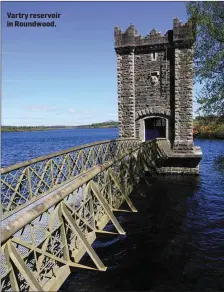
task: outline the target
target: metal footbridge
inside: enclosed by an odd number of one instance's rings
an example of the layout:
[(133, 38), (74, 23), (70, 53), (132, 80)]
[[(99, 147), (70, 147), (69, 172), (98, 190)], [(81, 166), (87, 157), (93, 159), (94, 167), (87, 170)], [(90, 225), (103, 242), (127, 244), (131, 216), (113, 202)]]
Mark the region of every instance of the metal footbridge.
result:
[[(103, 272), (107, 269), (94, 250), (92, 244), (95, 240), (98, 233), (109, 234), (126, 234), (116, 217), (116, 211), (124, 211), (137, 212), (129, 196), (133, 189), (144, 175), (146, 170), (156, 171), (155, 161), (166, 158), (167, 154), (162, 149), (161, 145), (168, 142), (164, 139), (158, 139), (152, 141), (142, 142), (137, 139), (130, 138), (98, 142), (65, 150), (20, 163), (1, 169), (1, 211), (2, 215), (1, 250), (1, 279), (2, 291), (57, 291), (72, 271), (78, 268), (83, 269), (96, 269)], [(81, 265), (82, 257), (86, 254), (90, 256), (94, 266)], [(117, 232), (111, 232), (105, 229), (110, 220)]]

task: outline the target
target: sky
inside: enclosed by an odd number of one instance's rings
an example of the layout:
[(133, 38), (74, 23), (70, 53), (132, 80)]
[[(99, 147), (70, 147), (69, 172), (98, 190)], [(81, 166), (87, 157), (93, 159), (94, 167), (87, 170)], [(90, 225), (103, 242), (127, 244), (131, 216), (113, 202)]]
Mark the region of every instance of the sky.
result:
[[(117, 98), (117, 67), (116, 54), (114, 50), (114, 26), (118, 26), (125, 31), (132, 22), (143, 37), (155, 28), (165, 34), (168, 29), (172, 29), (173, 18), (176, 16), (184, 22), (188, 21), (184, 2), (2, 2), (2, 8), (2, 125), (30, 126), (37, 125), (81, 125), (118, 119)], [(55, 19), (56, 27), (24, 27), (7, 27), (7, 21), (25, 21), (25, 19), (9, 19), (7, 13), (52, 13), (61, 13), (60, 19)], [(39, 21), (52, 21), (53, 19), (48, 20), (35, 19)]]

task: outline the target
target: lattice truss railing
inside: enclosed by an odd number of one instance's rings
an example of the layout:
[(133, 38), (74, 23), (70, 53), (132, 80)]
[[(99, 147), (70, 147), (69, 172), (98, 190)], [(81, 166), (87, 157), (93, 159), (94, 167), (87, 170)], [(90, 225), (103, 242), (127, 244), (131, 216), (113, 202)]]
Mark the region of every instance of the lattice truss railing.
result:
[[(106, 268), (94, 250), (91, 245), (94, 241), (98, 233), (109, 233), (126, 234), (114, 214), (121, 207), (127, 211), (138, 212), (130, 200), (129, 195), (133, 188), (139, 181), (144, 172), (145, 150), (150, 149), (146, 144), (137, 150), (127, 153), (121, 158), (110, 161), (100, 166), (93, 167), (88, 174), (84, 174), (75, 179), (72, 186), (56, 194), (52, 197), (26, 213), (21, 215), (10, 224), (10, 228), (2, 231), (1, 264), (2, 291), (57, 291), (74, 268), (98, 269), (105, 272)], [(80, 262), (86, 252), (94, 264), (94, 266), (87, 266)], [(110, 220), (117, 232), (105, 231), (105, 228)]]
[(39, 158), (5, 168), (1, 169), (1, 198), (2, 212), (4, 217), (10, 215), (23, 205), (36, 200), (54, 188), (81, 174), (95, 165), (101, 164), (120, 155), (126, 150), (136, 148), (140, 143), (140, 141), (136, 139), (118, 139), (116, 140), (99, 142), (77, 147)]

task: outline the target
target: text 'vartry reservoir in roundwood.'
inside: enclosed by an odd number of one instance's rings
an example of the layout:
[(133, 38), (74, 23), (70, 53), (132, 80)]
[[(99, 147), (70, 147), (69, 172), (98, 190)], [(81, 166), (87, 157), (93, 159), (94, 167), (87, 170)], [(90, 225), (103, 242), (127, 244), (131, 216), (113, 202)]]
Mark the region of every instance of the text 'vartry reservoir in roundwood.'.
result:
[[(7, 23), (7, 27), (56, 27), (56, 19), (59, 19), (61, 16), (61, 14), (56, 12), (57, 13), (15, 13), (7, 12), (7, 16), (8, 18)], [(41, 21), (44, 20), (46, 21)]]

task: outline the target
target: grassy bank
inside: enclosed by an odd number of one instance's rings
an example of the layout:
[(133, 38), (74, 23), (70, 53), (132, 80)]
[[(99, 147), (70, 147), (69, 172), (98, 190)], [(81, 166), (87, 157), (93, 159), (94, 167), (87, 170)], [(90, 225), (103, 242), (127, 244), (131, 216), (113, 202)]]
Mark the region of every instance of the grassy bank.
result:
[(73, 127), (57, 126), (53, 126), (49, 127), (45, 126), (13, 126), (2, 126), (1, 129), (2, 132), (21, 132), (38, 131), (53, 130), (60, 129), (71, 128)]
[(87, 125), (75, 126), (60, 126), (62, 125), (56, 126), (2, 126), (1, 129), (2, 132), (20, 132), (39, 131), (53, 130), (62, 129), (66, 129), (85, 128), (109, 128), (118, 127), (118, 122), (114, 121), (110, 121), (110, 122), (99, 123), (95, 123)]
[(208, 117), (196, 117), (196, 119), (194, 121), (194, 128), (193, 133), (195, 138), (217, 139), (224, 139), (224, 117), (219, 117), (219, 118), (212, 116)]
[[(222, 117), (216, 118), (218, 117), (196, 117), (194, 121), (194, 127), (193, 134), (195, 138), (216, 139), (224, 139), (224, 118)], [(118, 122), (114, 121), (108, 121), (110, 122), (99, 123), (95, 123), (87, 125), (75, 126), (34, 126), (36, 127), (30, 126), (2, 126), (1, 129), (2, 132), (16, 132), (27, 131), (25, 132), (32, 131), (42, 131), (51, 130), (64, 129), (87, 128), (117, 128), (118, 126)]]

